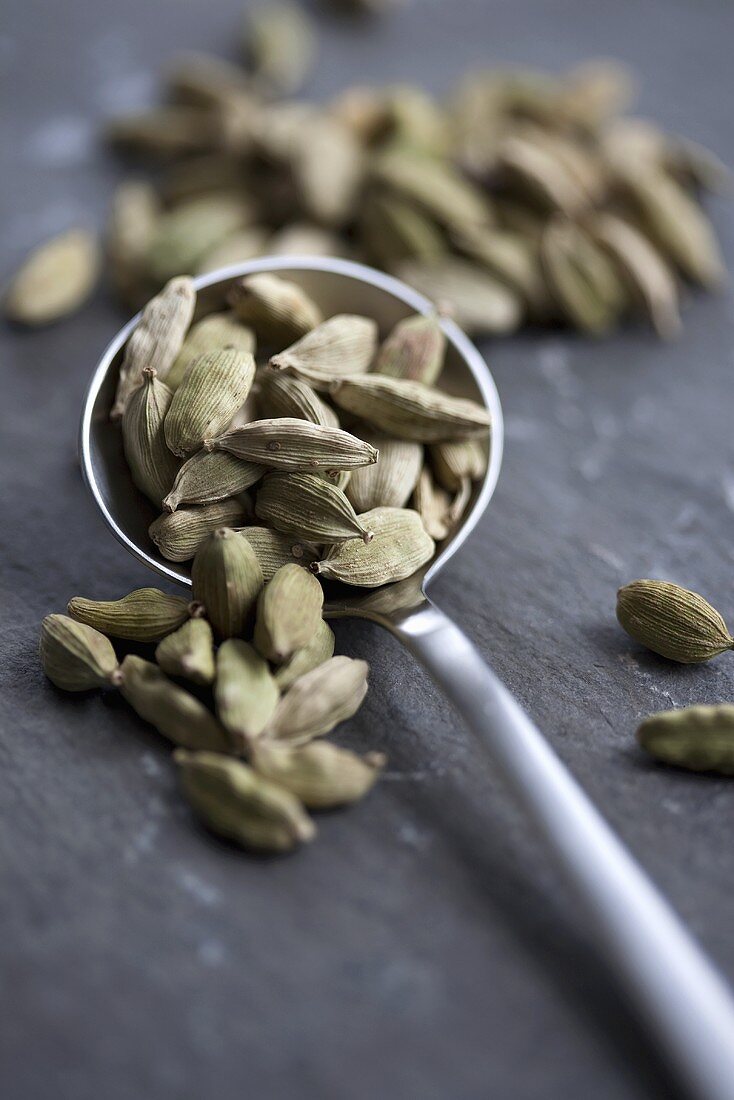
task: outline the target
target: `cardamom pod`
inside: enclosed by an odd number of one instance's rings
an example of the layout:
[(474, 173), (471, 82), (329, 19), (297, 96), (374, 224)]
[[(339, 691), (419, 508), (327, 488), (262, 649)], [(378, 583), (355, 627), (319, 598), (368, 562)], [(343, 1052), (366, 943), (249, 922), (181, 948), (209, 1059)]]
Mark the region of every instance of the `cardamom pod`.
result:
[(316, 542), (338, 542), (348, 539), (361, 538), (368, 543), (373, 535), (360, 521), (343, 491), (319, 475), (303, 473), (269, 474), (258, 488), (255, 510), (256, 515), (280, 531)]
[(431, 470), (428, 466), (424, 466), (417, 482), (413, 497), (413, 507), (419, 514), (424, 528), (431, 538), (439, 542), (446, 538), (452, 530), (452, 502), (449, 493), (443, 488), (436, 484)]
[(364, 156), (360, 145), (350, 130), (338, 119), (325, 114), (313, 118), (296, 133), (291, 150), (290, 165), (295, 190), (300, 204), (307, 216), (320, 223), (332, 227), (341, 227), (352, 218), (364, 172)]
[(395, 274), (428, 298), (440, 309), (450, 311), (457, 324), (468, 332), (484, 335), (512, 333), (518, 328), (522, 315), (522, 306), (519, 298), (512, 290), (475, 263), (448, 255), (439, 261), (429, 262), (409, 260), (399, 265)]
[(333, 546), (322, 561), (312, 563), (311, 570), (318, 575), (357, 586), (370, 588), (405, 579), (431, 559), (435, 551), (434, 541), (426, 532), (418, 512), (409, 509), (379, 507), (361, 515), (360, 519), (375, 535), (368, 545), (352, 541)]
[(461, 439), (484, 434), (490, 423), (489, 412), (485, 407), (472, 400), (454, 397), (418, 382), (370, 374), (363, 377), (348, 379), (334, 383), (331, 390), (334, 401), (339, 407), (360, 417), (390, 435), (418, 442), (435, 442), (454, 439)]
[(228, 737), (211, 712), (197, 699), (183, 688), (172, 681), (154, 664), (134, 655), (127, 655), (121, 664), (118, 685), (121, 694), (141, 718), (153, 725), (165, 737), (177, 745), (190, 749), (207, 749), (216, 753), (226, 753), (231, 749)]
[(99, 601), (76, 597), (70, 599), (67, 610), (72, 618), (112, 637), (141, 642), (157, 642), (181, 626), (188, 619), (191, 612), (191, 605), (182, 597), (169, 594), (155, 588), (140, 588), (115, 601)]
[(348, 498), (359, 514), (374, 508), (383, 506), (402, 508), (411, 496), (419, 476), (423, 462), (423, 448), (420, 444), (407, 440), (401, 440), (377, 433), (362, 432), (362, 438), (377, 449), (379, 457), (375, 464), (354, 470), (345, 491)]
[(637, 732), (638, 741), (645, 750), (660, 761), (698, 772), (714, 772), (729, 776), (734, 775), (734, 705), (724, 704), (716, 706), (694, 706), (676, 710), (671, 710), (652, 715), (642, 722)]
[(285, 350), (273, 356), (269, 363), (270, 369), (281, 370), (294, 374), (316, 388), (327, 388), (333, 380), (367, 371), (374, 356), (377, 345), (377, 323), (369, 318), (348, 314), (338, 314), (323, 322)]
[(124, 181), (114, 192), (107, 228), (106, 245), (106, 254), (115, 288), (127, 304), (137, 309), (141, 302), (147, 275), (146, 268), (147, 254), (161, 207), (156, 191), (149, 182), (141, 180)]
[(45, 617), (41, 626), (40, 657), (45, 674), (58, 687), (67, 691), (84, 691), (113, 683), (118, 665), (116, 654), (108, 638), (92, 627), (61, 614), (52, 614)]
[(205, 449), (223, 450), (242, 459), (275, 469), (290, 471), (348, 469), (372, 464), (377, 461), (377, 451), (371, 445), (343, 430), (292, 417), (255, 421), (241, 426), (205, 443)]
[(263, 584), (263, 576), (256, 554), (248, 542), (231, 529), (219, 528), (208, 536), (196, 554), (192, 568), (192, 582), (194, 599), (205, 607), (207, 617), (217, 633), (224, 639), (241, 634), (254, 617), (256, 601)]
[(301, 565), (290, 563), (281, 567), (261, 591), (258, 601), (254, 640), (254, 644), (261, 655), (274, 663), (282, 663), (309, 643), (316, 632), (321, 619), (324, 598), (321, 586), (314, 576)]
[(245, 48), (250, 70), (256, 86), (261, 86), (263, 90), (287, 95), (296, 92), (303, 83), (314, 62), (316, 53), (316, 43), (312, 26), (303, 10), (294, 4), (279, 0), (278, 3), (250, 10), (248, 14)]
[(483, 478), (487, 467), (487, 453), (485, 444), (479, 438), (461, 441), (445, 442), (431, 445), (430, 450), (431, 463), (436, 479), (443, 488), (454, 493), (459, 491), (467, 480), (477, 481)]
[(274, 531), (266, 527), (248, 526), (238, 529), (238, 534), (247, 540), (254, 550), (260, 564), (265, 582), (269, 581), (282, 566), (293, 562), (307, 566), (316, 558), (315, 549), (308, 544), (294, 541), (293, 537)]
[(143, 368), (143, 384), (132, 393), (124, 410), (121, 424), (125, 456), (135, 485), (158, 507), (176, 478), (179, 462), (165, 444), (164, 421), (173, 396), (169, 388), (158, 380), (154, 368)]
[(166, 383), (173, 392), (180, 386), (190, 365), (201, 355), (223, 349), (232, 349), (245, 353), (255, 354), (255, 336), (252, 330), (239, 322), (232, 311), (212, 313), (192, 326), (166, 378)]
[(296, 680), (331, 658), (334, 654), (335, 642), (334, 633), (324, 620), (320, 619), (315, 631), (306, 645), (298, 649), (282, 664), (275, 671), (275, 679), (281, 692), (288, 690)]
[(198, 274), (206, 274), (268, 254), (268, 232), (261, 226), (249, 226), (224, 238), (205, 252), (198, 261), (196, 269)]
[(285, 789), (263, 778), (247, 765), (230, 757), (210, 752), (191, 753), (179, 750), (173, 756), (180, 768), (183, 791), (195, 812), (206, 826), (215, 833), (246, 847), (260, 851), (285, 852), (315, 837), (315, 827), (297, 798)]
[(371, 169), (372, 177), (412, 204), (416, 205), (428, 215), (450, 230), (470, 232), (478, 226), (488, 223), (491, 217), (491, 208), (487, 196), (466, 179), (449, 164), (423, 155), (414, 151), (402, 149), (391, 149), (374, 160)]
[(195, 615), (177, 630), (167, 636), (158, 644), (155, 654), (156, 660), (163, 671), (171, 676), (181, 677), (201, 685), (211, 684), (215, 677), (215, 659), (212, 628), (201, 615)]
[(80, 308), (90, 295), (97, 280), (100, 268), (100, 252), (96, 237), (85, 229), (72, 229), (44, 243), (29, 255), (15, 276), (5, 299), (5, 313), (12, 321), (29, 326), (39, 326), (54, 322)]
[(557, 211), (571, 216), (583, 209), (588, 201), (583, 189), (568, 169), (552, 151), (517, 134), (506, 138), (498, 148), (496, 156), (496, 169), (506, 189), (520, 196), (529, 203), (545, 212)]
[(361, 204), (359, 214), (359, 232), (365, 248), (371, 261), (388, 271), (393, 271), (403, 262), (413, 260), (431, 263), (439, 260), (447, 253), (448, 243), (444, 233), (423, 211), (392, 195), (373, 191), (368, 192)]
[(247, 75), (239, 65), (205, 53), (187, 52), (178, 56), (172, 66), (165, 73), (167, 90), (173, 101), (201, 107), (215, 109), (225, 107), (233, 97), (250, 98), (252, 91)]
[(196, 153), (211, 149), (213, 144), (211, 118), (209, 113), (199, 108), (185, 105), (172, 105), (114, 118), (106, 127), (107, 139), (113, 144), (131, 154), (164, 159)]
[(374, 367), (375, 373), (395, 378), (417, 381), (433, 387), (436, 383), (444, 364), (446, 338), (436, 315), (416, 315), (400, 320), (380, 347)]
[(223, 451), (212, 451), (202, 450), (196, 452), (180, 467), (170, 490), (163, 500), (163, 508), (173, 513), (180, 504), (211, 504), (236, 496), (254, 485), (266, 472), (264, 467), (256, 463), (245, 461)]
[(229, 303), (240, 320), (253, 327), (259, 337), (274, 344), (299, 338), (321, 323), (322, 315), (318, 307), (298, 285), (274, 275), (263, 273), (245, 277), (234, 282), (229, 293)]
[(572, 223), (555, 220), (549, 223), (541, 240), (540, 257), (551, 295), (566, 318), (579, 329), (592, 335), (598, 335), (610, 330), (617, 321), (626, 303), (626, 295), (618, 277), (608, 258), (582, 229)]
[(329, 809), (358, 801), (373, 787), (386, 763), (385, 754), (372, 752), (362, 756), (324, 741), (297, 747), (277, 744), (263, 738), (253, 749), (251, 762), (258, 774), (286, 789), (302, 801), (308, 809)]
[(170, 561), (188, 561), (194, 556), (212, 532), (225, 525), (236, 526), (244, 522), (246, 514), (242, 501), (232, 498), (221, 501), (181, 508), (172, 513), (165, 512), (150, 525), (148, 533), (161, 555)]
[(165, 423), (165, 433), (168, 446), (174, 453), (182, 456), (199, 449), (203, 441), (224, 432), (247, 397), (255, 376), (255, 361), (251, 353), (228, 348), (200, 355), (190, 366), (183, 381), (175, 392)]
[(346, 257), (349, 253), (349, 248), (345, 241), (334, 232), (324, 228), (304, 222), (297, 222), (279, 229), (267, 242), (267, 255), (301, 255)]
[(536, 243), (525, 235), (505, 229), (491, 228), (456, 237), (454, 243), (460, 251), (517, 294), (527, 307), (533, 317), (545, 318), (548, 311), (548, 293), (539, 263)]
[(319, 425), (338, 428), (339, 424), (335, 411), (321, 399), (311, 386), (297, 377), (291, 377), (282, 372), (267, 368), (261, 372), (258, 379), (260, 387), (258, 397), (258, 408), (260, 417), (266, 419), (281, 417), (300, 418)]
[(341, 722), (353, 716), (361, 704), (367, 691), (367, 679), (369, 668), (366, 662), (339, 655), (330, 659), (298, 679), (281, 699), (268, 726), (268, 737), (294, 745), (302, 744), (327, 733)]
[(619, 589), (617, 596), (617, 619), (630, 636), (653, 651), (671, 660), (683, 663), (696, 663), (706, 661), (734, 647), (734, 639), (730, 634), (722, 617), (702, 596), (672, 583), (645, 579), (631, 582)]
[(250, 643), (231, 637), (222, 643), (217, 653), (216, 680), (214, 691), (217, 716), (232, 737), (235, 744), (245, 750), (252, 740), (263, 732), (275, 709), (280, 696), (279, 688), (265, 660)]
[(161, 215), (157, 223), (149, 246), (147, 258), (148, 269), (153, 279), (161, 283), (177, 275), (194, 273), (207, 252), (241, 228), (252, 214), (238, 193), (222, 193), (191, 198)]

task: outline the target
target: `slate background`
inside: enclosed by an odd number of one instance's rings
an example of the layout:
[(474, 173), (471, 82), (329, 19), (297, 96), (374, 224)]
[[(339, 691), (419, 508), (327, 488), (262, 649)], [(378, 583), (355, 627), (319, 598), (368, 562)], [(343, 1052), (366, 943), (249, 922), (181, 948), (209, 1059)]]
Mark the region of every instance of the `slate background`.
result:
[[(260, 1096), (280, 1100), (474, 1100), (489, 1096), (510, 1100), (627, 1100), (677, 1094), (589, 945), (586, 928), (534, 838), (441, 696), (394, 641), (368, 624), (338, 623), (339, 649), (371, 661), (373, 690), (345, 736), (350, 744), (390, 751), (390, 773), (368, 801), (351, 811), (321, 818), (319, 842), (291, 860), (250, 859), (212, 840), (195, 827), (177, 794), (165, 746), (113, 697), (66, 698), (43, 680), (35, 658), (38, 620), (75, 593), (109, 598), (152, 579), (109, 536), (81, 485), (75, 455), (76, 422), (86, 382), (103, 347), (123, 319), (102, 293), (81, 315), (53, 329), (27, 335), (2, 328), (0, 425), (0, 717), (0, 960), (4, 1003), (0, 1042), (0, 1084), (5, 1100), (114, 1100)], [(734, 698), (734, 661), (724, 658), (704, 668), (675, 668), (630, 645), (614, 624), (615, 587), (642, 574), (674, 579), (706, 593), (734, 621), (734, 435), (732, 431), (732, 303), (728, 295), (691, 300), (681, 341), (666, 348), (638, 330), (599, 344), (547, 333), (497, 342), (486, 348), (508, 417), (507, 459), (492, 509), (435, 591), (550, 737), (555, 747), (730, 977), (734, 978), (730, 783), (656, 769), (636, 751), (631, 734), (642, 715), (665, 706)], [(200, 47), (235, 56), (240, 1), (128, 0), (6, 0), (0, 36), (3, 266), (9, 273), (29, 246), (74, 222), (99, 224), (119, 168), (95, 141), (98, 119), (152, 97), (156, 69), (180, 48)], [(642, 78), (641, 111), (734, 159), (733, 6), (712, 0), (525, 1), (417, 1), (374, 25), (324, 21), (321, 64), (308, 90), (326, 96), (350, 81), (414, 79), (442, 91), (470, 64), (519, 61), (555, 68), (601, 53), (631, 61)], [(730, 203), (715, 202), (711, 209), (730, 261), (734, 258), (734, 213)]]

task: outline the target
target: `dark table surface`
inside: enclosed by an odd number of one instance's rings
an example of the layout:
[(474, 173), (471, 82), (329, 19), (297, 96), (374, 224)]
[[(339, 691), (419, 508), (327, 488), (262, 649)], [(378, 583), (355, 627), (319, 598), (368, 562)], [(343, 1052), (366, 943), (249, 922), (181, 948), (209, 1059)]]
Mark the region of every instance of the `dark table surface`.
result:
[[(527, 826), (439, 692), (391, 638), (368, 624), (339, 623), (339, 650), (370, 660), (372, 692), (345, 734), (349, 744), (389, 751), (389, 774), (370, 798), (354, 810), (321, 818), (319, 842), (290, 860), (254, 860), (205, 836), (182, 805), (165, 745), (114, 697), (65, 698), (43, 680), (36, 656), (38, 622), (74, 593), (111, 598), (152, 579), (112, 540), (81, 484), (75, 453), (76, 424), (87, 377), (122, 317), (102, 293), (82, 314), (55, 328), (25, 335), (3, 329), (0, 415), (1, 887), (0, 952), (4, 1004), (0, 1040), (2, 1095), (7, 1100), (114, 1100), (257, 1096), (306, 1100), (479, 1100), (618, 1100), (676, 1094), (590, 944), (589, 930)], [(488, 515), (435, 591), (437, 599), (471, 635), (725, 972), (734, 979), (732, 783), (651, 767), (634, 747), (633, 732), (643, 714), (673, 705), (734, 699), (734, 660), (678, 669), (630, 645), (613, 621), (615, 588), (638, 575), (661, 576), (701, 590), (734, 621), (733, 301), (726, 295), (689, 301), (681, 341), (665, 347), (640, 330), (597, 343), (556, 334), (521, 336), (486, 347), (506, 411), (508, 444), (500, 485)], [(153, 97), (155, 71), (180, 48), (200, 47), (235, 56), (240, 1), (5, 0), (0, 45), (3, 78), (2, 241), (7, 271), (39, 239), (72, 223), (99, 224), (118, 168), (96, 143), (98, 119)], [(309, 91), (327, 95), (350, 81), (414, 79), (442, 91), (470, 64), (517, 61), (555, 68), (601, 53), (628, 60), (643, 78), (640, 111), (734, 159), (733, 7), (724, 0), (501, 3), (497, 0), (417, 0), (391, 19), (366, 27), (324, 22), (322, 60)], [(730, 261), (734, 259), (734, 209), (721, 201), (711, 208)]]

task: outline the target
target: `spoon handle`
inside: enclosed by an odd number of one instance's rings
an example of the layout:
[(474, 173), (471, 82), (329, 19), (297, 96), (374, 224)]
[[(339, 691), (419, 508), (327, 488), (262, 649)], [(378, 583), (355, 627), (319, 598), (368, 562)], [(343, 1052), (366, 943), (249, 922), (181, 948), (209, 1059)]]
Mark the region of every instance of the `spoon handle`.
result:
[(694, 1096), (704, 1100), (731, 1100), (734, 1096), (734, 1000), (726, 984), (657, 889), (622, 844), (537, 729), (462, 632), (438, 608), (428, 605), (393, 629), (437, 681), (469, 727), (488, 750), (492, 760), (555, 855), (562, 871), (590, 916), (590, 931), (646, 1020), (671, 1065), (677, 1069)]

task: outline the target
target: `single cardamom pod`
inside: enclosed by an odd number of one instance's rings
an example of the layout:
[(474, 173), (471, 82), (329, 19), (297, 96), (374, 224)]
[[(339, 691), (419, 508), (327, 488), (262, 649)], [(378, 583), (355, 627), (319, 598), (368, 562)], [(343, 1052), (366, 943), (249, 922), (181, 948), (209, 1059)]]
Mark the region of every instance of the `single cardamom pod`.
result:
[(302, 9), (283, 0), (248, 12), (245, 47), (251, 73), (256, 85), (269, 93), (292, 94), (299, 89), (314, 64), (316, 53), (316, 43), (311, 23)]
[(361, 537), (366, 543), (372, 539), (372, 532), (362, 524), (343, 491), (319, 475), (303, 473), (269, 474), (258, 488), (255, 509), (256, 515), (280, 531), (316, 542), (337, 542)]
[(141, 642), (157, 642), (181, 626), (190, 617), (191, 605), (182, 597), (169, 594), (155, 588), (140, 588), (115, 601), (99, 601), (76, 597), (70, 599), (67, 610), (72, 618), (112, 637)]
[(223, 726), (228, 730), (236, 744), (244, 748), (265, 729), (277, 705), (281, 693), (267, 663), (250, 643), (232, 638), (222, 642), (217, 654), (216, 679), (214, 691), (217, 715)]
[(201, 685), (211, 684), (215, 677), (215, 659), (212, 628), (201, 615), (195, 615), (177, 630), (165, 637), (158, 645), (155, 652), (156, 660), (163, 671), (171, 676), (181, 677)]
[(61, 614), (52, 614), (45, 617), (41, 626), (40, 657), (45, 674), (57, 687), (67, 691), (84, 691), (113, 683), (118, 665), (116, 654), (108, 638), (92, 627)]
[(312, 563), (311, 570), (318, 575), (357, 586), (370, 588), (405, 579), (431, 559), (435, 551), (434, 541), (426, 531), (418, 513), (410, 509), (377, 507), (360, 516), (360, 520), (375, 534), (368, 546), (354, 540), (332, 546), (322, 561)]
[(347, 126), (333, 116), (322, 114), (313, 118), (296, 133), (291, 150), (290, 163), (294, 187), (299, 202), (307, 216), (320, 223), (332, 227), (341, 227), (352, 218), (364, 172), (364, 155), (359, 143)]
[(268, 254), (268, 234), (266, 229), (258, 225), (245, 228), (223, 239), (213, 247), (205, 252), (198, 262), (196, 270), (200, 274), (212, 272), (231, 265), (243, 263), (249, 260)]
[(538, 260), (538, 251), (535, 241), (522, 234), (512, 231), (491, 228), (479, 230), (475, 233), (457, 236), (454, 243), (460, 251), (517, 294), (527, 307), (533, 317), (546, 317), (548, 310), (548, 293)]
[(360, 417), (390, 435), (419, 442), (436, 442), (446, 440), (467, 438), (485, 433), (490, 424), (489, 412), (485, 407), (472, 400), (455, 397), (417, 382), (371, 374), (334, 383), (331, 391), (335, 402), (339, 407)]
[(173, 396), (169, 388), (157, 379), (156, 372), (154, 368), (143, 368), (143, 384), (132, 393), (124, 410), (121, 423), (125, 456), (135, 485), (158, 507), (176, 478), (179, 462), (166, 445), (164, 430), (164, 421)]
[(302, 744), (327, 733), (341, 722), (353, 716), (361, 704), (367, 691), (367, 679), (369, 668), (366, 662), (339, 655), (330, 659), (298, 679), (281, 699), (268, 726), (268, 737), (294, 745)]
[(115, 287), (126, 303), (137, 309), (143, 297), (146, 274), (145, 270), (147, 253), (161, 209), (160, 201), (152, 184), (142, 180), (130, 180), (122, 183), (114, 192), (107, 228), (106, 254)]
[(288, 690), (296, 680), (331, 658), (334, 654), (335, 642), (334, 633), (324, 620), (320, 619), (315, 631), (307, 644), (293, 653), (285, 662), (278, 667), (275, 673), (275, 679), (281, 692)]
[(595, 335), (609, 331), (617, 321), (626, 303), (626, 296), (621, 283), (608, 258), (582, 229), (573, 223), (554, 220), (549, 223), (541, 240), (540, 257), (550, 291), (559, 308), (569, 322), (582, 331)]
[(513, 333), (518, 327), (522, 318), (522, 306), (517, 294), (477, 264), (450, 255), (440, 260), (429, 262), (410, 260), (399, 265), (395, 274), (428, 298), (441, 310), (450, 312), (455, 320), (465, 331), (485, 335)]
[(284, 373), (269, 368), (262, 371), (259, 376), (258, 410), (260, 418), (269, 419), (280, 417), (304, 419), (318, 425), (339, 428), (338, 416), (331, 406), (327, 405), (307, 383), (296, 377), (291, 377)]
[(392, 149), (374, 160), (370, 170), (373, 178), (420, 209), (450, 230), (471, 232), (476, 227), (487, 223), (492, 215), (489, 201), (483, 192), (467, 180), (449, 164), (407, 149)]
[(218, 435), (226, 430), (236, 412), (246, 400), (255, 376), (255, 362), (252, 354), (231, 349), (222, 349), (199, 356), (189, 367), (184, 380), (175, 393), (165, 423), (165, 433), (168, 446), (176, 454), (184, 456), (200, 448), (203, 441)]
[(212, 130), (210, 113), (201, 109), (184, 105), (172, 105), (116, 118), (106, 125), (106, 135), (109, 142), (131, 154), (164, 159), (205, 151), (212, 147)]
[(72, 229), (44, 243), (31, 253), (15, 276), (5, 300), (5, 313), (13, 321), (30, 326), (40, 326), (56, 321), (78, 309), (90, 295), (97, 280), (100, 268), (100, 252), (96, 237), (85, 229)]
[(587, 202), (587, 195), (569, 170), (553, 152), (537, 143), (518, 135), (511, 135), (502, 142), (496, 153), (496, 169), (506, 190), (513, 192), (527, 202), (545, 212), (557, 211), (572, 216), (584, 208)]
[(316, 632), (320, 623), (324, 598), (321, 586), (314, 576), (300, 565), (292, 563), (282, 566), (265, 586), (259, 595), (254, 636), (255, 646), (262, 656), (276, 663), (283, 663), (296, 651), (308, 645)]
[(316, 388), (327, 388), (331, 382), (340, 378), (366, 372), (374, 356), (377, 345), (377, 323), (369, 318), (348, 314), (340, 314), (330, 318), (319, 325), (285, 350), (271, 357), (269, 365), (272, 370), (282, 370), (295, 375)]
[(193, 324), (182, 346), (166, 377), (166, 383), (173, 392), (179, 387), (185, 376), (190, 365), (201, 355), (224, 349), (231, 349), (255, 355), (255, 336), (252, 330), (239, 322), (231, 310), (212, 314)]
[(199, 262), (208, 251), (242, 227), (251, 215), (239, 194), (222, 193), (195, 197), (181, 203), (160, 217), (148, 249), (148, 269), (153, 279), (160, 283), (177, 275), (195, 273)]
[(278, 744), (263, 738), (253, 749), (251, 762), (258, 774), (286, 789), (301, 800), (308, 809), (329, 809), (358, 801), (373, 787), (386, 763), (386, 755), (373, 751), (362, 757), (350, 751), (324, 741), (297, 747)]
[(423, 465), (423, 448), (420, 444), (407, 440), (400, 440), (374, 432), (362, 432), (362, 437), (377, 450), (379, 457), (375, 464), (354, 470), (345, 491), (348, 498), (358, 513), (363, 513), (377, 507), (404, 507), (413, 491)]
[(299, 338), (321, 323), (322, 315), (318, 307), (297, 284), (266, 273), (245, 277), (235, 282), (229, 292), (229, 302), (239, 319), (254, 328), (259, 337), (274, 344)]
[(730, 634), (722, 617), (702, 596), (672, 583), (645, 579), (631, 582), (619, 589), (617, 596), (617, 619), (630, 636), (653, 651), (671, 660), (683, 663), (696, 663), (706, 661), (734, 647), (734, 639)]
[(140, 717), (154, 726), (165, 737), (177, 745), (191, 749), (207, 749), (216, 753), (227, 753), (231, 747), (228, 737), (211, 712), (197, 699), (183, 688), (172, 681), (154, 664), (134, 655), (127, 655), (121, 664), (118, 687), (122, 695)]
[(377, 462), (377, 451), (371, 445), (343, 430), (292, 417), (281, 417), (275, 419), (255, 421), (241, 426), (205, 443), (206, 449), (223, 450), (240, 458), (266, 466), (287, 471), (349, 469)]
[(260, 564), (265, 582), (269, 581), (282, 566), (292, 562), (306, 566), (316, 559), (316, 549), (309, 544), (295, 541), (293, 537), (274, 531), (266, 527), (248, 526), (238, 529), (238, 534), (247, 540), (254, 550)]
[(443, 488), (454, 493), (459, 491), (467, 480), (477, 481), (483, 478), (487, 467), (487, 453), (485, 444), (479, 438), (461, 441), (445, 442), (431, 445), (430, 450), (431, 463), (436, 479)]
[(164, 381), (181, 348), (194, 311), (196, 295), (192, 280), (185, 275), (171, 280), (156, 297), (150, 300), (143, 310), (138, 324), (127, 342), (120, 370), (115, 400), (110, 414), (112, 419), (120, 419), (132, 392), (142, 383), (142, 372), (145, 367), (155, 368), (159, 380)]
[(267, 242), (267, 255), (301, 255), (346, 257), (349, 253), (349, 246), (337, 233), (316, 225), (303, 222), (296, 222), (279, 229)]
[(208, 537), (197, 552), (192, 567), (192, 582), (194, 599), (205, 607), (207, 617), (217, 633), (224, 639), (241, 634), (254, 617), (256, 601), (263, 584), (263, 576), (256, 554), (248, 542), (231, 529), (219, 528)]
[(253, 486), (266, 472), (262, 465), (242, 460), (226, 452), (201, 450), (193, 454), (179, 469), (170, 491), (163, 500), (163, 508), (172, 513), (182, 504), (211, 504), (236, 496)]
[(430, 263), (439, 261), (447, 252), (448, 244), (444, 233), (429, 216), (411, 204), (392, 195), (372, 191), (367, 194), (361, 205), (359, 216), (360, 235), (370, 258), (379, 266), (389, 271), (395, 270), (401, 263), (412, 260)]
[(443, 488), (436, 484), (431, 470), (428, 466), (424, 466), (417, 482), (413, 497), (413, 507), (419, 514), (424, 528), (431, 538), (439, 542), (446, 538), (452, 529), (451, 514), (452, 502), (449, 493)]
[(313, 839), (316, 829), (297, 798), (285, 789), (265, 779), (241, 761), (211, 752), (192, 753), (179, 750), (173, 756), (180, 768), (183, 791), (196, 814), (210, 830), (245, 847), (260, 851), (283, 852), (292, 850), (299, 844)]
[(400, 85), (389, 89), (388, 106), (390, 132), (394, 143), (438, 157), (448, 156), (450, 149), (449, 122), (442, 107), (437, 104), (430, 94), (421, 89), (406, 85)]
[(421, 382), (430, 386), (435, 385), (444, 363), (446, 338), (436, 315), (415, 315), (398, 322), (379, 350), (374, 369), (377, 374)]
[(171, 561), (187, 561), (192, 559), (211, 533), (222, 526), (236, 526), (244, 522), (246, 515), (245, 509), (240, 500), (230, 498), (222, 501), (177, 509), (173, 514), (167, 512), (158, 517), (149, 527), (148, 533), (162, 556)]
[(694, 706), (676, 710), (671, 710), (652, 715), (642, 722), (637, 732), (638, 741), (643, 748), (657, 759), (663, 762), (698, 772), (713, 772), (730, 776), (734, 775), (734, 705), (725, 704), (716, 706)]
[(167, 92), (173, 101), (209, 109), (225, 108), (233, 97), (248, 98), (252, 91), (247, 75), (239, 65), (205, 53), (187, 52), (177, 56), (173, 65), (165, 73)]

